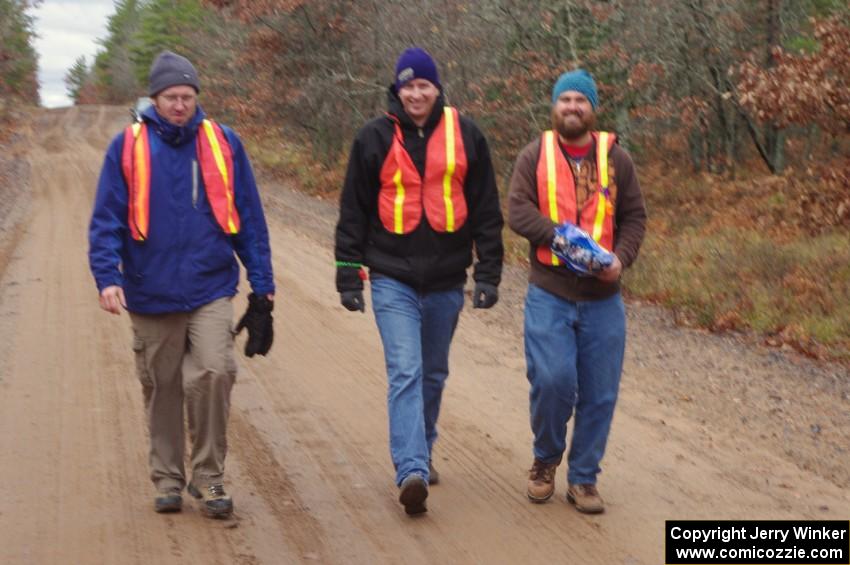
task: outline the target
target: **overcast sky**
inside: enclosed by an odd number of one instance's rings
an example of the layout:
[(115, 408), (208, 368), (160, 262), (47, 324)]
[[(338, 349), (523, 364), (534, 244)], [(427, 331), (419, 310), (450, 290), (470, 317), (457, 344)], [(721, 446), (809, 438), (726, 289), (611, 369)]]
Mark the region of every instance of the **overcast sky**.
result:
[(64, 76), (79, 56), (84, 55), (90, 67), (98, 47), (96, 39), (105, 39), (107, 18), (114, 13), (113, 0), (46, 0), (38, 7), (30, 12), (36, 18), (35, 27), (37, 35), (35, 45), (39, 58), (39, 75), (41, 104), (47, 107), (69, 106), (73, 103), (67, 95), (64, 80)]

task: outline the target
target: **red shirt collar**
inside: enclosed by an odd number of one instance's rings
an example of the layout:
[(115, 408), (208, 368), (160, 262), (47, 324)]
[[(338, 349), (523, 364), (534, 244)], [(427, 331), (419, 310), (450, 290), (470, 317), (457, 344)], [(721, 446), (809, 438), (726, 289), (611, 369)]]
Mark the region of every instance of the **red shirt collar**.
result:
[(592, 140), (586, 144), (581, 146), (571, 145), (567, 144), (560, 140), (559, 141), (561, 146), (568, 156), (574, 159), (582, 159), (586, 157), (590, 151), (592, 146), (593, 142)]

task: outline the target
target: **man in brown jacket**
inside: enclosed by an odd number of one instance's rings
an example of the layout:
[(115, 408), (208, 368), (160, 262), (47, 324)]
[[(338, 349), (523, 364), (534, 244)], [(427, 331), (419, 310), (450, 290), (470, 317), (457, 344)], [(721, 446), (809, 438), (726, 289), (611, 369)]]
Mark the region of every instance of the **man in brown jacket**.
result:
[[(529, 476), (527, 495), (534, 502), (544, 502), (554, 494), (554, 475), (566, 448), (566, 425), (575, 410), (574, 429), (568, 459), (566, 499), (584, 513), (601, 513), (605, 508), (596, 486), (617, 397), (625, 347), (625, 311), (618, 283), (623, 270), (635, 260), (645, 232), (646, 217), (645, 206), (632, 161), (628, 153), (617, 144), (615, 134), (594, 131), (598, 98), (594, 79), (583, 69), (562, 74), (553, 88), (551, 117), (553, 128), (524, 148), (516, 161), (509, 191), (509, 226), (529, 241), (531, 267), (525, 309), (524, 337), (530, 394), (531, 423), (534, 436), (534, 460)], [(590, 277), (572, 271), (550, 250), (555, 227), (566, 222), (578, 225), (615, 256), (612, 265)]]

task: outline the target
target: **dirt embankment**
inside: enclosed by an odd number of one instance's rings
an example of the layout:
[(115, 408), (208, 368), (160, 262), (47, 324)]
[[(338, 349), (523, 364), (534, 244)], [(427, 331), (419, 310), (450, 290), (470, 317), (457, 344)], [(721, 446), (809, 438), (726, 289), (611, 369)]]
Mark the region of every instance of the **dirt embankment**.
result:
[(31, 143), (31, 131), (29, 124), (17, 126), (14, 132), (0, 137), (0, 190), (2, 194), (0, 201), (0, 273), (2, 273), (8, 263), (10, 255), (20, 238), (20, 231), (15, 228), (22, 222), (29, 210), (29, 188), (31, 183), (30, 166), (27, 153)]
[[(233, 521), (209, 521), (188, 501), (182, 514), (163, 516), (153, 513), (140, 389), (133, 372), (128, 316), (112, 317), (99, 310), (86, 259), (86, 230), (97, 176), (107, 142), (127, 121), (124, 108), (86, 107), (41, 112), (24, 156), (32, 176), (20, 220), (0, 235), (12, 251), (0, 277), (0, 542), (0, 563), (519, 563), (534, 562), (650, 564), (663, 563), (663, 531), (665, 519), (846, 519), (850, 506), (846, 452), (850, 431), (847, 370), (813, 365), (773, 351), (748, 348), (734, 339), (676, 328), (662, 310), (629, 304), (629, 340), (620, 401), (599, 485), (609, 507), (604, 516), (581, 516), (564, 500), (565, 470), (559, 468), (556, 497), (544, 506), (525, 500), (525, 472), (532, 459), (521, 332), (524, 274), (508, 268), (499, 303), (492, 311), (464, 310), (455, 340), (434, 460), (443, 478), (430, 495), (428, 514), (410, 520), (397, 503), (387, 440), (383, 355), (372, 314), (348, 313), (337, 304), (331, 246), (336, 204), (315, 200), (279, 186), (264, 185), (278, 291), (275, 346), (266, 358), (241, 359), (231, 416), (227, 483), (237, 508)], [(234, 304), (238, 313), (245, 307), (244, 290)]]

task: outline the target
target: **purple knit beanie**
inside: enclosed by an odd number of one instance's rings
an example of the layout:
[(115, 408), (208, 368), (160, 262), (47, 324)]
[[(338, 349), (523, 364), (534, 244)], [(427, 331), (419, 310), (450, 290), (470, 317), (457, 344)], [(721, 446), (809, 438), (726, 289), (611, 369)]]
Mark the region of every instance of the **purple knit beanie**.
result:
[(406, 82), (415, 79), (424, 79), (429, 81), (442, 91), (438, 73), (435, 62), (428, 52), (418, 47), (407, 48), (399, 57), (395, 69), (395, 88), (397, 92)]

